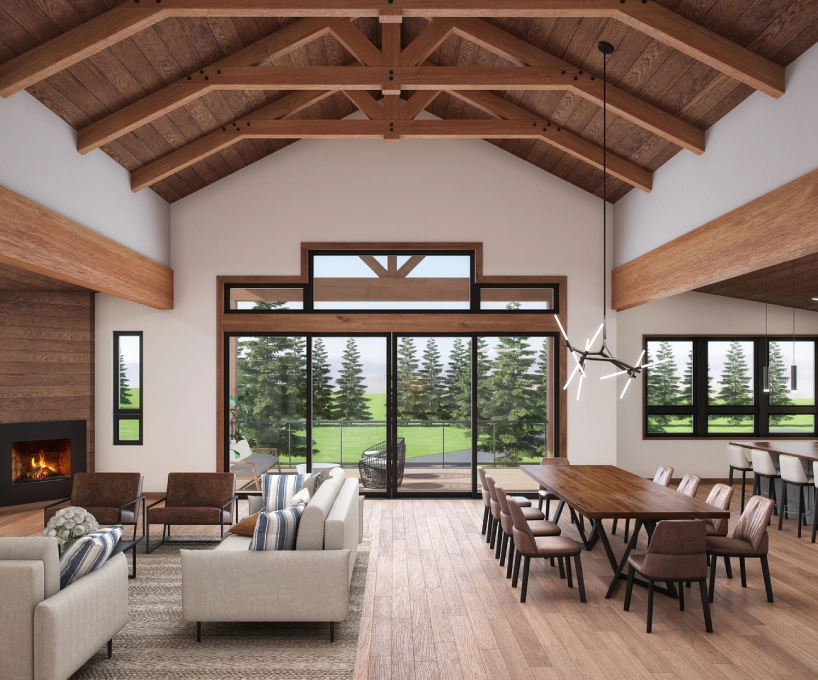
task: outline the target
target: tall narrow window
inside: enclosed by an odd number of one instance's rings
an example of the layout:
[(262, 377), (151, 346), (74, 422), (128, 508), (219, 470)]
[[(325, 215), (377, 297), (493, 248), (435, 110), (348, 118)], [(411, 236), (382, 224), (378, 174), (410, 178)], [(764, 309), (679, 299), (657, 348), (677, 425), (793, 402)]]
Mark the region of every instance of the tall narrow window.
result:
[(138, 331), (114, 332), (114, 382), (113, 386), (114, 402), (114, 445), (142, 445), (143, 430), (142, 339), (142, 332)]

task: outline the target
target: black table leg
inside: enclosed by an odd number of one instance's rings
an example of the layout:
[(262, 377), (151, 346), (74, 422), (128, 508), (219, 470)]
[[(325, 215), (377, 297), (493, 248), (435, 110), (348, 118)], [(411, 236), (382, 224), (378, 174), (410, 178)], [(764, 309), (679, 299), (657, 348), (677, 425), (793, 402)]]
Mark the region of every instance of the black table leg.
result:
[(618, 566), (615, 555), (612, 550), (608, 537), (606, 533), (601, 519), (594, 520), (595, 530), (602, 543), (612, 569), (616, 570)]
[(595, 524), (589, 538), (586, 538), (585, 531), (584, 518), (578, 516), (573, 508), (569, 508), (573, 522), (575, 525), (580, 536), (584, 550), (588, 551), (592, 549), (599, 537)]
[(129, 575), (129, 579), (136, 579), (136, 562), (137, 552), (136, 550), (137, 544), (135, 543), (132, 549), (132, 571)]
[[(607, 600), (612, 596), (618, 584), (624, 568), (627, 563), (628, 556), (635, 546), (640, 532), (643, 525), (643, 520), (636, 518), (634, 528), (622, 558), (618, 565), (614, 566), (614, 575), (605, 597)], [(614, 560), (611, 564), (616, 564)]]

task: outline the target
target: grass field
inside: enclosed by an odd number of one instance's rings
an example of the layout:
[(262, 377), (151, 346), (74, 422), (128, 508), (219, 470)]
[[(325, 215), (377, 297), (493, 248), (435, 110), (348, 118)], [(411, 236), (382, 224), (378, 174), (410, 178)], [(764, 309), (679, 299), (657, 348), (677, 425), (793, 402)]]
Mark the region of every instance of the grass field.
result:
[[(748, 415), (742, 417), (742, 423), (738, 424), (732, 422), (732, 416), (720, 416), (710, 415), (708, 419), (708, 434), (751, 434), (754, 430), (753, 416)], [(814, 416), (810, 414), (794, 414), (791, 418), (770, 426), (770, 432), (802, 432), (806, 434), (812, 434), (815, 430)], [(693, 432), (692, 416), (675, 417), (666, 424), (661, 424), (656, 415), (650, 415), (648, 419), (649, 425), (653, 424), (661, 426), (666, 434), (674, 434), (682, 436)]]
[(129, 388), (122, 391), (123, 395), (127, 395), (131, 403), (127, 406), (122, 407), (124, 408), (129, 409), (136, 409), (140, 408), (141, 394), (141, 388)]
[(139, 434), (139, 430), (140, 424), (138, 420), (119, 420), (119, 439), (122, 441), (137, 441), (140, 439)]

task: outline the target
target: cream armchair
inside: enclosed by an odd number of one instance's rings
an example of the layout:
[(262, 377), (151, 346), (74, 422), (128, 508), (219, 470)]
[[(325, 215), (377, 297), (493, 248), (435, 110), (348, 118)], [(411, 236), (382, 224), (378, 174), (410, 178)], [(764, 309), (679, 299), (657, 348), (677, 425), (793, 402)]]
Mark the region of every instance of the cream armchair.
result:
[(128, 621), (128, 578), (127, 561), (123, 554), (116, 555), (100, 568), (60, 591), (59, 547), (55, 538), (28, 537), (24, 538), (0, 538), (0, 630), (4, 631), (0, 639), (0, 680), (66, 680), (107, 643), (110, 658), (113, 637)]

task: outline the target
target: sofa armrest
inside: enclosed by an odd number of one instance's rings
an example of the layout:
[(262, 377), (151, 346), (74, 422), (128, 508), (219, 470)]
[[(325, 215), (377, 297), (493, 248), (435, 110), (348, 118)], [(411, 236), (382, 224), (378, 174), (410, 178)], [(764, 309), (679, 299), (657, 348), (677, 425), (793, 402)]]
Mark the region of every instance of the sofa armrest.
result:
[[(335, 622), (345, 620), (348, 614), (348, 574), (349, 550), (320, 550), (314, 551), (180, 550), (182, 566), (182, 601), (184, 618), (189, 621), (282, 621)], [(240, 582), (228, 577), (236, 574), (242, 575)]]
[(34, 678), (34, 613), (36, 605), (44, 599), (44, 566), (42, 561), (30, 560), (2, 560), (0, 564), (0, 628), (3, 632), (0, 642), (0, 680), (17, 680)]
[(34, 612), (34, 645), (38, 652), (35, 658), (34, 680), (62, 680), (68, 678), (122, 629), (128, 621), (128, 566), (124, 554), (117, 554), (101, 567), (68, 586), (52, 597), (39, 603)]

